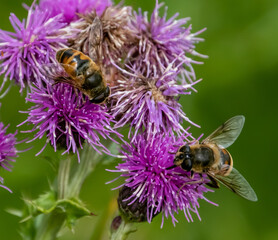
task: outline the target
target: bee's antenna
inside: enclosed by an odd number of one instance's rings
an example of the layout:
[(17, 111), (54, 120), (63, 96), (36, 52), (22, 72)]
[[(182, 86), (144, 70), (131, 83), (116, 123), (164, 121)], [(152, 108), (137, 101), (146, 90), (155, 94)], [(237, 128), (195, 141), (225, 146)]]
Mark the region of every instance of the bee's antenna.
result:
[(178, 166), (176, 165), (172, 165), (174, 166), (171, 166), (165, 169), (168, 170), (172, 169)]
[(176, 154), (176, 152), (174, 152), (168, 151), (168, 153), (172, 154)]

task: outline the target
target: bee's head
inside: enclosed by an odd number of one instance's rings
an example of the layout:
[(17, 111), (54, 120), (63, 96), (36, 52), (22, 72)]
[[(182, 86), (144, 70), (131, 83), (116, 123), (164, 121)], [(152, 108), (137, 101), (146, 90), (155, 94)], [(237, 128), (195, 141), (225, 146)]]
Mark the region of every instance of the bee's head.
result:
[(190, 171), (192, 168), (192, 159), (191, 161), (192, 156), (190, 146), (187, 144), (181, 147), (180, 148), (177, 153), (174, 160), (174, 165), (179, 166), (181, 166), (183, 170)]
[(110, 88), (107, 86), (104, 91), (105, 92), (103, 92), (98, 96), (90, 100), (91, 103), (98, 104), (105, 102), (105, 100), (109, 97), (110, 93)]

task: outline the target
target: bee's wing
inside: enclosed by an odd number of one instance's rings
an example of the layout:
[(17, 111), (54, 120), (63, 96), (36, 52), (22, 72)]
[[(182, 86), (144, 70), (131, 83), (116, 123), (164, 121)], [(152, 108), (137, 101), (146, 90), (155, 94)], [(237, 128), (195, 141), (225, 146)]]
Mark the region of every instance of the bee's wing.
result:
[(101, 21), (97, 15), (96, 16), (93, 22), (90, 27), (89, 38), (89, 55), (91, 59), (95, 62), (99, 62), (100, 56), (98, 55), (102, 54), (98, 51), (101, 51), (100, 45), (101, 45), (103, 37), (103, 30)]
[(212, 173), (213, 172), (208, 172), (208, 176), (209, 175), (216, 180), (224, 185), (232, 191), (238, 195), (248, 200), (253, 201), (257, 201), (258, 199), (255, 192), (245, 178), (234, 168), (233, 168), (229, 175), (225, 176)]
[(57, 69), (60, 68), (59, 64), (57, 63), (45, 63), (47, 64), (42, 64), (40, 70), (43, 72), (47, 72), (45, 73), (49, 72), (51, 73), (53, 72)]
[(71, 85), (76, 88), (81, 89), (81, 86), (84, 81), (84, 78), (82, 74), (82, 76), (78, 76), (73, 79), (69, 76), (69, 74), (64, 70), (66, 69), (71, 71), (75, 71), (75, 68), (72, 66), (68, 64), (58, 63), (60, 64), (47, 64), (43, 65), (42, 70), (42, 72), (45, 76), (50, 78), (54, 80), (54, 85), (58, 83), (65, 83)]
[(46, 76), (50, 78), (54, 79), (58, 77), (69, 77), (65, 70), (65, 67), (72, 68), (73, 70), (75, 69), (71, 66), (67, 64), (57, 63), (50, 63), (42, 65), (42, 67), (41, 72)]
[(241, 132), (242, 129), (244, 124), (245, 118), (244, 116), (240, 115), (236, 116), (235, 116), (228, 120), (224, 123), (211, 134), (205, 139), (201, 142), (203, 143), (207, 143), (212, 142), (216, 144), (220, 147), (222, 148), (226, 148), (233, 144)]

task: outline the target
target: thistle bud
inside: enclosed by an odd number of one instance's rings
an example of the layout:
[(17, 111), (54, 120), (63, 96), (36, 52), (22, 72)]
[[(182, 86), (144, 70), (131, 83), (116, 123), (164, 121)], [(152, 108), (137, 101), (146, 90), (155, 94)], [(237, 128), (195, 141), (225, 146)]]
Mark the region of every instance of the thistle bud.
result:
[(121, 213), (128, 222), (143, 222), (147, 221), (147, 201), (145, 200), (141, 202), (137, 197), (136, 201), (130, 199), (134, 191), (130, 188), (126, 186), (122, 187), (119, 192), (118, 202), (118, 206)]

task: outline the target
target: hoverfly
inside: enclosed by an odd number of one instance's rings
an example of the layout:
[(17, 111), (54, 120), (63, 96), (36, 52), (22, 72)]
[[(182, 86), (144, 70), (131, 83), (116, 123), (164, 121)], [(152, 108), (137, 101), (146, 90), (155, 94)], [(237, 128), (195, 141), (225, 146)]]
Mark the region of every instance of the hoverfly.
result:
[(257, 201), (257, 197), (255, 192), (247, 181), (233, 166), (233, 160), (231, 155), (226, 148), (233, 144), (238, 137), (243, 127), (245, 119), (244, 116), (235, 116), (228, 120), (218, 128), (216, 130), (200, 143), (198, 142), (188, 143), (180, 147), (177, 152), (174, 161), (174, 166), (167, 169), (179, 166), (186, 171), (191, 171), (191, 177), (193, 177), (194, 173), (198, 173), (202, 176), (203, 173), (207, 175), (211, 182), (206, 185), (216, 188), (219, 188), (219, 183), (221, 183), (239, 196), (251, 201)]

